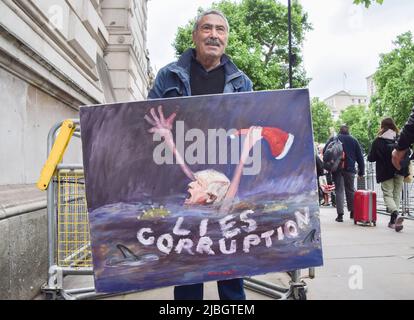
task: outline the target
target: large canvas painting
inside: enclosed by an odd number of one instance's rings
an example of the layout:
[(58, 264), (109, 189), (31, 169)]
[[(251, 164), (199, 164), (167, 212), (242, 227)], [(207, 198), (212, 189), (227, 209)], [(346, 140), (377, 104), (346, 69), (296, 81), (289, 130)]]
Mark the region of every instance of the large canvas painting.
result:
[(137, 291), (167, 286), (189, 284), (307, 268), (322, 265), (322, 257), (314, 148), (308, 91), (304, 89), (213, 95), (154, 100), (82, 107), (80, 113), (83, 155), (96, 291), (110, 293)]

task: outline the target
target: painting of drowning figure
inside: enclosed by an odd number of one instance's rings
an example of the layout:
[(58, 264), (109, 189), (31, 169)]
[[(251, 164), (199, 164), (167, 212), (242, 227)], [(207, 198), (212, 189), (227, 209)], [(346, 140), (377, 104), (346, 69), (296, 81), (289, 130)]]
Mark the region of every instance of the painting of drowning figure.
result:
[(112, 293), (137, 291), (173, 285), (181, 285), (300, 269), (323, 265), (317, 189), (309, 98), (307, 89), (295, 89), (175, 98), (82, 107), (80, 111), (82, 145), (96, 292)]

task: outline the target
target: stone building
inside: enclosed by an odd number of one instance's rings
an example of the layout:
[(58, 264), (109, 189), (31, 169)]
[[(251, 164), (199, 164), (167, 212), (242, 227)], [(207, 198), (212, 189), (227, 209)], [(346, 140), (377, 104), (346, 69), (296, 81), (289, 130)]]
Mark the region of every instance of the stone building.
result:
[(147, 0), (28, 0), (23, 1), (3, 0), (0, 4), (0, 88), (2, 89), (0, 115), (0, 131), (1, 143), (0, 168), (4, 172), (0, 177), (0, 185), (33, 183), (37, 179), (45, 159), (45, 149), (48, 130), (55, 123), (66, 118), (76, 118), (80, 105), (119, 101), (139, 100), (146, 97), (151, 75), (146, 45)]
[(368, 106), (368, 99), (366, 95), (352, 94), (344, 90), (342, 90), (323, 100), (328, 106), (331, 110), (334, 119), (338, 119), (340, 115), (341, 111), (345, 110), (348, 107), (352, 105), (363, 105)]
[(375, 73), (367, 77), (366, 76), (367, 86), (367, 96), (369, 101), (370, 101), (372, 97), (377, 91), (376, 85), (375, 84), (374, 77)]
[[(152, 77), (146, 45), (147, 0), (0, 0), (0, 7), (0, 219), (0, 298), (31, 298), (46, 279), (46, 238), (45, 193), (38, 191), (34, 187), (46, 159), (46, 143), (49, 130), (56, 123), (68, 118), (78, 118), (79, 106), (85, 105), (145, 99)], [(79, 138), (77, 142), (71, 143), (65, 161), (72, 163), (82, 163)]]

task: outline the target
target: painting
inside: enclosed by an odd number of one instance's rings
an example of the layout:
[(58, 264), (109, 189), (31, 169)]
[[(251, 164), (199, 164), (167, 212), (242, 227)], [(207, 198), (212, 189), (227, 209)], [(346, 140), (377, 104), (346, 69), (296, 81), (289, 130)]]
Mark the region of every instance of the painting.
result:
[(308, 268), (323, 265), (315, 161), (308, 89), (282, 90), (211, 95), (85, 106), (80, 109), (81, 133), (94, 274), (96, 291), (104, 293), (133, 292), (168, 286), (190, 284)]

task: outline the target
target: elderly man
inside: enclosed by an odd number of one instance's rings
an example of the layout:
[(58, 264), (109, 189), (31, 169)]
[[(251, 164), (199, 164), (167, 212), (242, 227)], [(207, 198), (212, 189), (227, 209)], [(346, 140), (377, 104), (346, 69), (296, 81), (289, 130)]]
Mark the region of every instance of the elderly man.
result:
[(181, 56), (177, 62), (170, 63), (159, 71), (155, 80), (153, 87), (149, 93), (148, 98), (152, 99), (196, 95), (252, 91), (252, 81), (241, 71), (240, 71), (224, 53), (228, 40), (229, 28), (227, 20), (221, 12), (216, 10), (208, 10), (199, 15), (194, 25), (193, 34), (192, 38), (195, 45), (195, 49), (187, 49)]
[[(252, 82), (243, 72), (239, 70), (224, 52), (228, 42), (229, 28), (227, 18), (218, 10), (208, 10), (198, 16), (194, 25), (192, 37), (196, 49), (190, 48), (183, 53), (177, 62), (170, 63), (159, 71), (154, 84), (148, 95), (148, 99), (176, 97), (185, 96), (252, 91)], [(243, 285), (243, 279), (232, 279), (230, 280), (218, 281), (218, 290), (220, 299), (229, 300), (245, 300)], [(176, 300), (194, 299), (203, 300), (203, 283), (175, 287), (174, 296)]]

